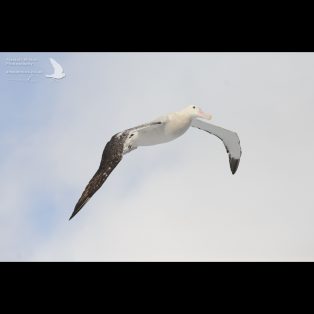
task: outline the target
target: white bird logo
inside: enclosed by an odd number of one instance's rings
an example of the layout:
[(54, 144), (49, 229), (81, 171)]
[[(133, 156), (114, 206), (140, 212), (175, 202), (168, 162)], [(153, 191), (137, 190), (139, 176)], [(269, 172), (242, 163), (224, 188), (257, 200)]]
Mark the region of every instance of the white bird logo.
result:
[(53, 58), (49, 58), (50, 60), (50, 62), (55, 72), (50, 75), (46, 75), (47, 78), (60, 79), (64, 78), (65, 76), (65, 74), (61, 65), (54, 60)]

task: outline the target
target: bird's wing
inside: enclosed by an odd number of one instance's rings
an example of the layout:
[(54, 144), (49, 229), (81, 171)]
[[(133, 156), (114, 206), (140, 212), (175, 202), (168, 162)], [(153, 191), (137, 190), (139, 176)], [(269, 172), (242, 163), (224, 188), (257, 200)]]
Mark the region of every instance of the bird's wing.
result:
[(224, 144), (229, 157), (230, 168), (233, 175), (237, 171), (242, 153), (241, 149), (240, 142), (238, 135), (234, 132), (220, 127), (198, 119), (193, 119), (191, 126), (192, 126), (205, 131), (216, 136), (223, 141)]
[(58, 63), (52, 58), (50, 58), (50, 61), (54, 69), (54, 73), (56, 74), (60, 74), (63, 73), (63, 69), (61, 65)]
[(76, 215), (89, 200), (103, 184), (106, 180), (110, 174), (119, 163), (122, 159), (123, 155), (137, 147), (128, 147), (128, 140), (132, 137), (134, 132), (142, 130), (149, 127), (154, 127), (163, 123), (155, 120), (154, 122), (149, 123), (145, 124), (132, 128), (126, 130), (122, 132), (115, 134), (111, 139), (106, 145), (103, 151), (102, 157), (99, 168), (95, 174), (89, 182), (77, 203), (72, 214), (70, 218), (71, 219)]

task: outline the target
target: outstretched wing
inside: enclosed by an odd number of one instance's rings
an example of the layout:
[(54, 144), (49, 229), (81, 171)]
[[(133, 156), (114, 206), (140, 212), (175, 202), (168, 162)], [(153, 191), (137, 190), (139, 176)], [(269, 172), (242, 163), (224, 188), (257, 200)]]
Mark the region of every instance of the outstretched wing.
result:
[(120, 135), (119, 137), (116, 133), (106, 145), (103, 152), (101, 162), (99, 168), (95, 174), (89, 182), (77, 203), (70, 218), (71, 220), (81, 209), (104, 183), (110, 174), (113, 170), (118, 164), (121, 160), (123, 155), (123, 148), (125, 140), (124, 136)]
[(136, 148), (137, 147), (132, 146), (132, 138), (135, 132), (137, 132), (149, 127), (153, 127), (157, 126), (161, 124), (161, 122), (152, 122), (135, 127), (114, 135), (111, 139), (106, 145), (103, 152), (101, 162), (99, 168), (95, 174), (89, 182), (77, 203), (72, 214), (70, 218), (71, 219), (75, 216), (90, 199), (103, 184), (106, 181), (110, 174), (119, 163), (122, 159), (123, 155), (127, 153)]
[(241, 149), (240, 142), (238, 135), (234, 132), (214, 125), (199, 119), (193, 119), (191, 126), (192, 126), (207, 132), (216, 136), (223, 141), (224, 144), (229, 157), (230, 168), (233, 175), (237, 171), (242, 153)]
[(58, 63), (52, 58), (50, 58), (50, 61), (54, 69), (54, 73), (56, 74), (60, 74), (63, 73), (63, 69), (61, 65)]

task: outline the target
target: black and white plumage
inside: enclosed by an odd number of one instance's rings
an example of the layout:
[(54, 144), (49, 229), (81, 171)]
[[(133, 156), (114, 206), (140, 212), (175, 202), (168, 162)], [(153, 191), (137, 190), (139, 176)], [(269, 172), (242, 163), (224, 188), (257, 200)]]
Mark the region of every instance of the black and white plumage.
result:
[(147, 146), (159, 144), (171, 141), (184, 134), (190, 126), (198, 128), (216, 136), (222, 140), (229, 155), (229, 161), (232, 174), (236, 172), (240, 161), (241, 153), (240, 141), (236, 133), (211, 124), (198, 118), (210, 120), (212, 115), (204, 113), (199, 107), (191, 105), (180, 111), (169, 114), (158, 118), (149, 123), (125, 130), (125, 131), (115, 134), (106, 145), (103, 152), (101, 162), (99, 168), (93, 177), (89, 182), (77, 203), (70, 218), (71, 219), (75, 216), (90, 199), (103, 184), (114, 169), (122, 159), (124, 155), (140, 146)]
[(232, 174), (235, 174), (239, 165), (240, 160), (242, 152), (241, 150), (240, 141), (238, 135), (234, 132), (203, 121), (202, 120), (194, 119), (191, 124), (191, 126), (207, 132), (217, 137), (222, 140), (225, 146), (227, 152), (229, 156), (229, 161), (230, 167)]
[(161, 124), (161, 122), (151, 122), (153, 123), (144, 124), (137, 127), (131, 128), (119, 133), (115, 134), (111, 139), (106, 145), (103, 152), (102, 157), (99, 168), (93, 177), (89, 182), (77, 203), (70, 218), (71, 220), (89, 200), (102, 185), (106, 180), (110, 174), (119, 163), (122, 159), (123, 155), (131, 151), (137, 147), (132, 145), (134, 135), (139, 131), (145, 128), (150, 127), (156, 126)]

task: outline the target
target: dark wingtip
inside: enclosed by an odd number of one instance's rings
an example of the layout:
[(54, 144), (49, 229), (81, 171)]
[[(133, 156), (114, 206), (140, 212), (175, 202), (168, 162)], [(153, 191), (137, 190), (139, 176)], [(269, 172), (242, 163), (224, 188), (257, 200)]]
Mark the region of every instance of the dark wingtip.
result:
[(73, 212), (69, 219), (69, 221), (73, 218), (76, 214), (77, 213)]
[(229, 158), (230, 164), (230, 168), (233, 175), (235, 174), (237, 170), (239, 165), (240, 159), (236, 159), (231, 157)]
[(89, 201), (90, 197), (88, 197), (83, 200), (85, 201), (83, 201), (80, 199), (75, 207), (73, 212), (69, 219), (70, 220), (82, 209), (85, 204)]
[(69, 221), (78, 213), (80, 209), (74, 209), (73, 213), (72, 214), (69, 219)]

